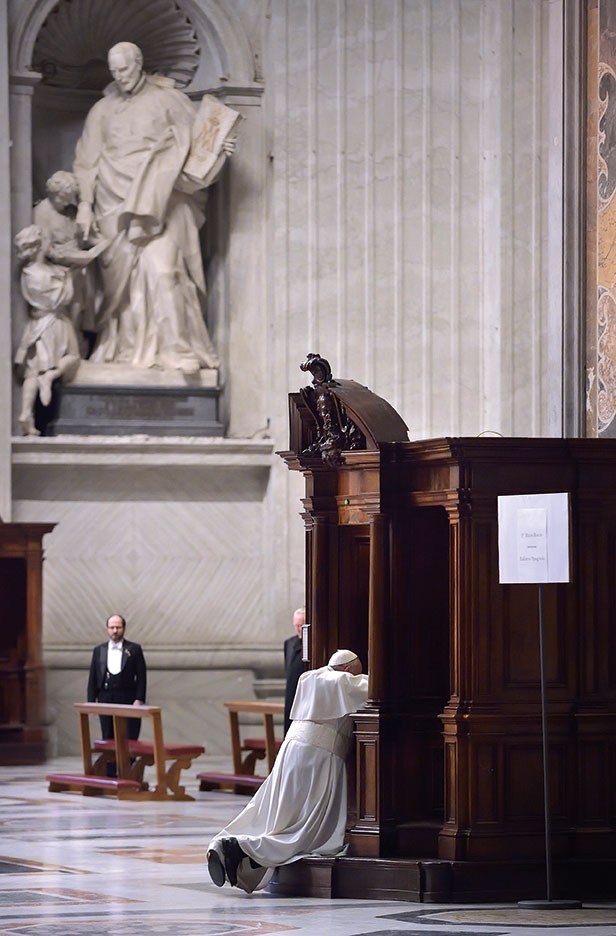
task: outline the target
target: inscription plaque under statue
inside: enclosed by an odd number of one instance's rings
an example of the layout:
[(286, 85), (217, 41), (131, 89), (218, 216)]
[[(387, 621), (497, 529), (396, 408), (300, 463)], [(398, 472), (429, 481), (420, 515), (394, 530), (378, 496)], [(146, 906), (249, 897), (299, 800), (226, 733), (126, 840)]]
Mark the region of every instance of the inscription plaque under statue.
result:
[(70, 384), (57, 386), (51, 406), (51, 417), (45, 428), (45, 434), (52, 436), (64, 434), (84, 434), (120, 435), (135, 434), (197, 436), (223, 436), (224, 428), (219, 417), (219, 388), (198, 386), (169, 387), (151, 386), (89, 386)]

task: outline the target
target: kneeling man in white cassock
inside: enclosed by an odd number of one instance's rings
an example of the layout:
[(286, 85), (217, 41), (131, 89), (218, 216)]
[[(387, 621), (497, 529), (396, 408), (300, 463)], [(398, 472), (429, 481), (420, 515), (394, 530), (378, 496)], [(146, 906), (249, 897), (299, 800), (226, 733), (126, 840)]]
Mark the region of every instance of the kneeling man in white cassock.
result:
[(227, 881), (249, 893), (267, 885), (275, 868), (309, 856), (332, 857), (345, 853), (344, 839), (347, 811), (347, 787), (345, 762), (352, 731), (352, 720), (348, 717), (368, 699), (368, 679), (356, 654), (348, 650), (338, 650), (332, 656), (327, 666), (304, 673), (300, 678), (291, 713), (292, 721), (270, 774), (243, 811), (212, 840), (207, 850), (208, 870), (214, 883), (220, 887)]

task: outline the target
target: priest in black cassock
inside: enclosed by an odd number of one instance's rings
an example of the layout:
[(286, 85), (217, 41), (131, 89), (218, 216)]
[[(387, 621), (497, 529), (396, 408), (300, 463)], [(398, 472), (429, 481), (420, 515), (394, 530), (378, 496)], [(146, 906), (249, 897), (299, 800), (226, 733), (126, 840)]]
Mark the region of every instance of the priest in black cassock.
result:
[(294, 635), (286, 639), (284, 643), (284, 656), (286, 683), (284, 721), (284, 734), (286, 735), (290, 725), (290, 713), (299, 679), (304, 670), (304, 664), (302, 658), (302, 628), (305, 623), (305, 607), (295, 609), (293, 616)]

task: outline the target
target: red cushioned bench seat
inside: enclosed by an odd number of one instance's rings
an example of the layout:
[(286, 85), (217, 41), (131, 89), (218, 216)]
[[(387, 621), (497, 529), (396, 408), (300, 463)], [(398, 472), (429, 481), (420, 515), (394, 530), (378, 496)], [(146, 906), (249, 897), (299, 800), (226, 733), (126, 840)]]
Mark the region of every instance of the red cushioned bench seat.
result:
[[(204, 753), (206, 749), (202, 746), (182, 744), (173, 744), (164, 743), (164, 750), (166, 757), (171, 758), (184, 756), (193, 757), (197, 757)], [(154, 746), (152, 742), (128, 740), (127, 745), (129, 754), (135, 756), (145, 756), (154, 754)], [(115, 739), (108, 740), (94, 740), (94, 750), (100, 750), (115, 751)]]

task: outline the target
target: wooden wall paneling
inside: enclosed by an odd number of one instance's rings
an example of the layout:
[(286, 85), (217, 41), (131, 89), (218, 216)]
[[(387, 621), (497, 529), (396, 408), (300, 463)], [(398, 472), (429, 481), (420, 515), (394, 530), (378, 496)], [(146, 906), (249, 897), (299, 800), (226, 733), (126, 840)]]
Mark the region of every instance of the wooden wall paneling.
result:
[(378, 764), (380, 759), (379, 740), (380, 730), (378, 712), (366, 711), (354, 715), (356, 747), (356, 789), (355, 794), (356, 810), (355, 823), (348, 833), (350, 854), (362, 857), (380, 857), (380, 797)]
[[(47, 731), (45, 725), (45, 699), (44, 668), (42, 654), (42, 564), (43, 560), (42, 537), (53, 530), (55, 524), (0, 523), (0, 564), (9, 560), (1, 578), (8, 594), (2, 610), (12, 612), (6, 626), (10, 637), (3, 650), (0, 665), (2, 712), (0, 723), (0, 764), (40, 763), (46, 758)], [(14, 579), (7, 572), (13, 571), (16, 561), (20, 572)]]
[(312, 619), (311, 636), (311, 667), (317, 668), (326, 664), (333, 649), (328, 653), (330, 645), (330, 542), (330, 525), (328, 516), (318, 515), (313, 515), (312, 540), (312, 569), (311, 592)]
[(389, 662), (388, 649), (391, 645), (390, 633), (393, 629), (390, 613), (389, 529), (389, 518), (387, 514), (377, 513), (370, 517), (369, 618), (369, 696), (372, 701), (389, 699), (388, 676)]
[(313, 656), (312, 645), (312, 635), (313, 631), (312, 624), (313, 617), (312, 600), (313, 552), (313, 534), (311, 518), (308, 513), (304, 513), (303, 515), (305, 530), (305, 543), (304, 547), (305, 561), (305, 607), (306, 611), (305, 622), (309, 625), (307, 645), (308, 643), (308, 660), (312, 660)]
[(396, 650), (398, 682), (393, 684), (390, 692), (398, 701), (397, 738), (395, 744), (398, 774), (408, 779), (398, 792), (396, 809), (398, 818), (397, 854), (402, 856), (436, 858), (438, 833), (442, 824), (444, 788), (444, 765), (442, 727), (438, 717), (449, 698), (449, 569), (448, 554), (449, 528), (447, 515), (443, 507), (430, 507), (399, 509), (404, 500), (401, 494), (395, 497), (399, 505), (392, 518), (392, 615), (397, 631), (392, 637)]
[(472, 673), (472, 571), (470, 559), (472, 552), (472, 520), (468, 503), (459, 502), (448, 509), (450, 528), (449, 554), (450, 610), (450, 650), (451, 696), (441, 715), (446, 746), (445, 761), (445, 787), (446, 819), (439, 837), (439, 858), (462, 859), (466, 856), (466, 839), (469, 822), (469, 790), (468, 777), (469, 749), (468, 726), (468, 703), (471, 699)]
[(394, 630), (390, 613), (390, 520), (387, 514), (378, 512), (370, 515), (369, 528), (368, 648), (369, 698), (367, 709), (372, 713), (367, 717), (370, 731), (367, 736), (362, 713), (356, 716), (356, 734), (358, 746), (358, 779), (368, 792), (358, 789), (358, 814), (357, 825), (350, 831), (356, 854), (385, 856), (391, 854), (395, 848), (395, 828), (399, 804), (397, 797), (399, 752), (397, 743), (396, 718), (382, 701), (390, 698), (389, 674), (392, 666), (391, 651)]
[(406, 548), (394, 570), (395, 579), (393, 591), (394, 596), (406, 596), (406, 604), (400, 602), (401, 614), (396, 617), (401, 662), (405, 672), (401, 689), (405, 706), (422, 714), (426, 705), (430, 705), (435, 715), (441, 712), (450, 695), (449, 652), (449, 565), (448, 558), (449, 528), (447, 514), (442, 507), (430, 507), (407, 511), (404, 527), (395, 540), (404, 542)]
[(340, 574), (340, 529), (337, 523), (337, 515), (332, 511), (328, 513), (327, 532), (328, 554), (328, 584), (327, 607), (325, 646), (320, 657), (323, 665), (327, 663), (332, 653), (341, 646), (339, 636), (340, 611), (339, 604)]
[(25, 714), (26, 736), (29, 740), (40, 742), (43, 737), (42, 725), (45, 701), (44, 669), (42, 651), (42, 594), (43, 590), (42, 571), (43, 557), (42, 536), (29, 534), (26, 550), (27, 584), (27, 652), (24, 669), (25, 681)]
[(607, 592), (605, 606), (609, 617), (607, 631), (611, 638), (607, 640), (606, 652), (604, 658), (607, 671), (606, 676), (606, 689), (613, 699), (616, 693), (616, 641), (613, 637), (616, 633), (616, 576), (614, 572), (616, 568), (616, 525), (613, 520), (608, 531), (605, 555), (605, 579)]
[(579, 761), (580, 769), (578, 779), (580, 799), (578, 820), (581, 826), (601, 826), (608, 822), (610, 817), (606, 796), (608, 794), (610, 778), (610, 758), (606, 756), (606, 744), (596, 736), (592, 736), (580, 739), (579, 750)]
[[(472, 552), (467, 559), (471, 564), (472, 583), (471, 587), (472, 601), (469, 611), (473, 647), (471, 681), (469, 688), (469, 697), (475, 705), (483, 699), (492, 697), (495, 690), (502, 682), (502, 662), (498, 651), (501, 645), (500, 620), (495, 613), (494, 603), (498, 582), (494, 580), (494, 570), (495, 544), (497, 533), (492, 510), (490, 519), (478, 516), (477, 506), (474, 501), (472, 524)], [(481, 512), (485, 512), (485, 505)]]
[(575, 715), (575, 726), (577, 730), (577, 779), (575, 854), (582, 856), (609, 856), (614, 854), (616, 845), (616, 712), (586, 712)]
[(530, 685), (537, 688), (540, 670), (540, 664), (538, 652), (538, 600), (536, 586), (526, 586), (502, 585), (503, 601), (503, 667), (504, 673), (503, 690), (512, 698), (521, 697)]
[(584, 586), (578, 593), (578, 618), (579, 672), (581, 701), (615, 699), (616, 685), (616, 659), (613, 640), (610, 635), (616, 632), (616, 606), (611, 602), (616, 601), (616, 594), (614, 570), (616, 561), (616, 527), (613, 520), (601, 520), (585, 513), (578, 523), (578, 554), (577, 573)]
[(337, 627), (337, 647), (355, 650), (361, 660), (365, 673), (368, 669), (368, 610), (370, 543), (369, 529), (366, 524), (340, 526), (337, 531), (338, 541), (338, 567), (336, 579)]
[(26, 621), (27, 607), (27, 574), (25, 557), (7, 556), (0, 558), (0, 592), (2, 596), (4, 625), (0, 630), (0, 723), (18, 723), (24, 721), (23, 700), (19, 685), (20, 679), (20, 661), (26, 657), (26, 629), (19, 626), (19, 621)]
[(501, 821), (499, 806), (501, 801), (498, 794), (499, 772), (498, 768), (499, 756), (499, 746), (495, 741), (476, 742), (473, 746), (473, 757), (471, 781), (471, 812), (474, 822), (479, 826), (493, 826)]

